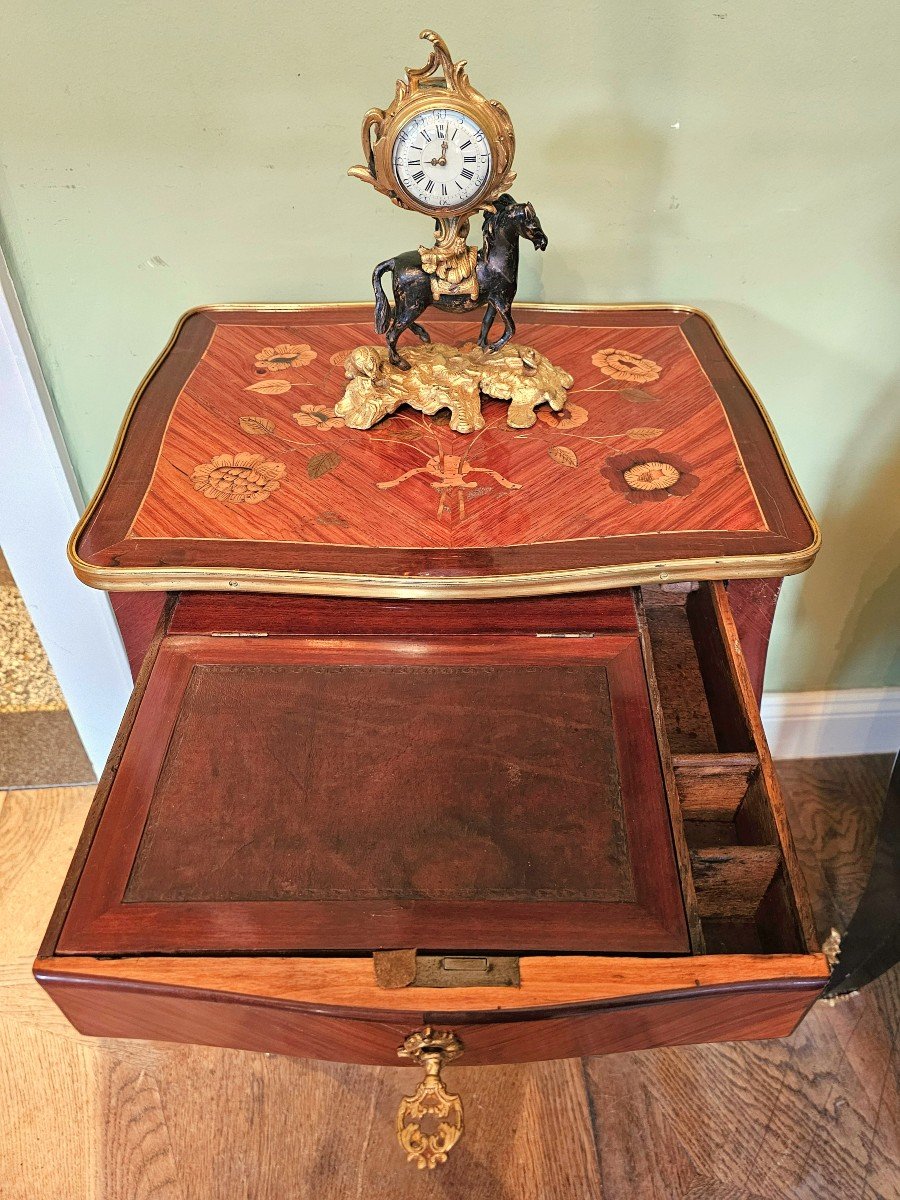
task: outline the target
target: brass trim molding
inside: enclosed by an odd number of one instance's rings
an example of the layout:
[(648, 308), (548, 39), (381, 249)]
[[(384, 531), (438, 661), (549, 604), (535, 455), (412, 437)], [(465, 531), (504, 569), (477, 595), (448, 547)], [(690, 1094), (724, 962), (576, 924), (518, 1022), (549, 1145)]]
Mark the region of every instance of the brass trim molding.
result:
[(172, 347), (187, 320), (196, 314), (244, 311), (297, 313), (358, 307), (364, 313), (372, 308), (370, 301), (320, 303), (234, 303), (193, 306), (180, 317), (168, 341), (139, 384), (125, 414), (101, 481), (68, 542), (67, 555), (76, 575), (85, 584), (105, 591), (154, 591), (199, 590), (430, 600), (509, 597), (572, 593), (649, 584), (737, 578), (780, 577), (799, 573), (811, 566), (821, 546), (821, 532), (793, 472), (776, 431), (759, 396), (732, 355), (713, 319), (704, 311), (691, 306), (667, 303), (591, 304), (553, 304), (522, 302), (519, 309), (558, 313), (644, 311), (654, 310), (698, 316), (707, 323), (729, 362), (755, 402), (813, 536), (808, 548), (787, 553), (725, 556), (645, 562), (500, 575), (438, 577), (414, 577), (313, 571), (218, 567), (99, 567), (81, 558), (76, 548), (110, 481), (135, 409), (146, 387)]

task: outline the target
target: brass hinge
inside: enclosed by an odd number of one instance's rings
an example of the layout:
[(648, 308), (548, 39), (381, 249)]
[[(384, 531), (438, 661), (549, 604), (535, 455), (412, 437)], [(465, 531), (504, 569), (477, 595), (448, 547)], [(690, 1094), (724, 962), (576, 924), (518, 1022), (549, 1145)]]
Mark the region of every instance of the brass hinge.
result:
[(208, 636), (223, 638), (266, 638), (269, 636), (267, 632), (244, 632), (211, 632)]
[(470, 987), (520, 987), (519, 960), (517, 956), (453, 955), (436, 955), (418, 954), (413, 950), (374, 951), (374, 965), (377, 985), (384, 988), (421, 987), (453, 988)]
[(593, 632), (543, 632), (534, 635), (539, 638), (592, 638), (597, 635)]

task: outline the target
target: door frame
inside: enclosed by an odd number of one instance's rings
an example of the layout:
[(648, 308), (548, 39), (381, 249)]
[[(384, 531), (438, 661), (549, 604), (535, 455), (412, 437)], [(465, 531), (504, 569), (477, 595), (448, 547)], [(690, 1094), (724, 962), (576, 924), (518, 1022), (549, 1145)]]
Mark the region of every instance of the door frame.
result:
[(100, 774), (132, 688), (132, 676), (108, 596), (78, 582), (68, 562), (65, 546), (84, 506), (84, 502), (6, 260), (0, 248), (0, 410), (3, 432), (0, 442), (0, 545), (58, 680), (76, 728), (96, 773)]

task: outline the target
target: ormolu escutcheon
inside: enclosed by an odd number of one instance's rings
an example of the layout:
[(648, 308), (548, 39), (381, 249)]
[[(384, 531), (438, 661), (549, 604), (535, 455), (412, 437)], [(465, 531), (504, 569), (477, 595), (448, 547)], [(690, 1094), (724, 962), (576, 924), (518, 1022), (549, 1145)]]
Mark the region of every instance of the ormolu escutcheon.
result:
[[(439, 1163), (445, 1162), (448, 1154), (463, 1133), (463, 1114), (460, 1096), (446, 1092), (441, 1076), (443, 1064), (463, 1053), (462, 1042), (451, 1031), (438, 1031), (425, 1027), (408, 1036), (398, 1051), (398, 1056), (412, 1058), (424, 1067), (425, 1076), (413, 1095), (402, 1098), (397, 1113), (397, 1137), (409, 1161), (415, 1161), (419, 1169), (432, 1169)], [(435, 1127), (431, 1132), (423, 1131), (420, 1121), (427, 1118)]]

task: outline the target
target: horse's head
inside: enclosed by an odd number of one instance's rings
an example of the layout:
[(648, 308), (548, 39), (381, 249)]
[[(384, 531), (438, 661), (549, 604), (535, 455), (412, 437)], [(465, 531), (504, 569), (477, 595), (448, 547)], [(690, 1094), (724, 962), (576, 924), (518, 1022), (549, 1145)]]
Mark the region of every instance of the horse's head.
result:
[(502, 194), (494, 204), (496, 214), (485, 219), (485, 232), (489, 237), (494, 228), (502, 223), (508, 230), (532, 242), (537, 250), (545, 250), (548, 244), (548, 238), (542, 228), (532, 203), (518, 203), (508, 194)]

